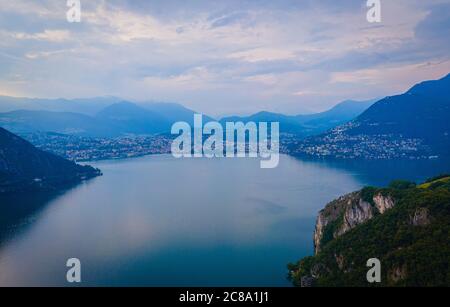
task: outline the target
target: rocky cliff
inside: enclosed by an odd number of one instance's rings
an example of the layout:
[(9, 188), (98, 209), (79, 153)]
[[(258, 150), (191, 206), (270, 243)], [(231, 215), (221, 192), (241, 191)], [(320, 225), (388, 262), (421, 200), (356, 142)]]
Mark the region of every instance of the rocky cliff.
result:
[[(448, 266), (450, 259), (450, 246), (449, 242), (450, 224), (450, 175), (440, 175), (420, 185), (405, 181), (394, 181), (386, 188), (367, 188), (341, 197), (331, 202), (319, 213), (314, 234), (315, 255), (306, 257), (288, 266), (290, 272), (289, 276), (295, 286), (415, 286), (450, 286), (450, 277)], [(372, 283), (367, 279), (368, 267), (368, 260), (376, 257), (380, 262), (380, 283)]]
[(315, 254), (319, 253), (322, 245), (336, 238), (341, 236), (350, 230), (363, 223), (371, 219), (377, 214), (382, 214), (394, 207), (395, 203), (394, 199), (388, 195), (383, 195), (382, 192), (378, 192), (368, 200), (364, 199), (364, 191), (353, 192), (337, 199), (328, 204), (324, 209), (319, 212), (316, 222), (314, 234), (314, 240)]

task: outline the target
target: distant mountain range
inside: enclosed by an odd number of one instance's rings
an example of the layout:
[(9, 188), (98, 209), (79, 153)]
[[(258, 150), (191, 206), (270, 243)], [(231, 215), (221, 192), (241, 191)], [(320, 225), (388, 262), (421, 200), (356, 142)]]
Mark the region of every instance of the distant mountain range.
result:
[(24, 98), (4, 96), (0, 96), (0, 113), (9, 112), (18, 110), (41, 111), (65, 112), (78, 113), (86, 115), (94, 115), (106, 107), (119, 102), (123, 101), (123, 99), (115, 97), (101, 97), (78, 99), (52, 99), (30, 98)]
[(414, 86), (403, 94), (384, 98), (374, 104), (353, 121), (335, 128), (321, 135), (312, 137), (291, 146), (289, 151), (294, 154), (304, 154), (316, 156), (325, 156), (343, 158), (395, 158), (404, 157), (409, 158), (450, 156), (450, 75), (438, 80), (423, 82)]
[[(223, 123), (230, 121), (279, 122), (282, 135), (283, 151), (289, 154), (339, 158), (389, 159), (396, 158), (436, 158), (442, 156), (450, 156), (450, 74), (439, 80), (423, 82), (414, 86), (404, 94), (387, 97), (378, 101), (344, 101), (327, 111), (315, 114), (299, 115), (289, 115), (267, 112), (260, 112), (246, 117), (232, 116), (219, 119)], [(145, 103), (137, 104), (112, 97), (77, 100), (25, 100), (0, 97), (0, 109), (5, 108), (2, 101), (9, 101), (8, 107), (26, 106), (27, 110), (16, 110), (0, 114), (0, 126), (19, 134), (39, 132), (47, 132), (90, 137), (115, 137), (133, 135), (152, 135), (169, 133), (173, 123), (177, 121), (186, 121), (192, 125), (194, 111), (175, 103)], [(214, 119), (204, 116), (204, 123)], [(72, 111), (54, 111), (63, 109)]]
[(338, 104), (331, 109), (327, 111), (319, 113), (303, 115), (286, 115), (268, 112), (260, 112), (247, 117), (243, 117), (233, 116), (222, 118), (220, 122), (233, 121), (237, 121), (248, 122), (252, 121), (257, 122), (263, 121), (268, 122), (280, 122), (280, 133), (287, 133), (296, 134), (300, 136), (305, 136), (317, 134), (349, 121), (355, 118), (362, 113), (373, 104), (376, 100), (360, 101), (347, 100)]
[[(124, 101), (111, 104), (105, 107), (93, 115), (88, 115), (80, 113), (68, 112), (61, 112), (42, 110), (18, 110), (4, 113), (0, 113), (0, 126), (1, 126), (15, 133), (50, 132), (72, 135), (76, 135), (94, 137), (114, 137), (133, 134), (134, 135), (144, 135), (165, 133), (170, 132), (171, 125), (175, 122), (181, 120), (191, 123), (195, 112), (177, 104), (165, 103), (151, 103), (139, 105)], [(213, 120), (206, 116), (205, 121)]]
[(340, 103), (335, 106), (329, 110), (324, 112), (314, 114), (306, 115), (301, 115), (295, 116), (301, 123), (307, 127), (311, 127), (315, 133), (321, 131), (325, 131), (334, 127), (342, 124), (354, 119), (360, 115), (375, 103), (379, 99), (371, 99), (373, 100), (361, 101), (347, 100)]
[(37, 149), (28, 142), (0, 127), (0, 193), (23, 191), (29, 190), (54, 189), (100, 175), (100, 171), (89, 166), (82, 166), (75, 163), (49, 153)]
[(8, 130), (18, 134), (34, 132), (53, 132), (65, 134), (92, 136), (115, 136), (118, 132), (115, 127), (108, 125), (107, 121), (98, 120), (94, 117), (78, 113), (63, 112), (43, 111), (19, 110), (0, 114), (0, 126), (1, 126)]
[[(120, 101), (113, 97), (72, 100), (55, 100), (10, 98), (2, 96), (0, 100), (0, 110), (14, 109), (8, 112), (0, 113), (0, 126), (5, 128), (15, 133), (49, 132), (94, 137), (114, 137), (126, 135), (143, 135), (169, 133), (173, 123), (179, 121), (185, 121), (193, 125), (193, 116), (196, 112), (175, 103), (145, 103), (137, 104), (125, 101)], [(281, 132), (292, 134), (302, 137), (319, 133), (355, 118), (371, 105), (375, 101), (346, 101), (325, 112), (314, 114), (293, 116), (267, 112), (262, 112), (246, 117), (228, 117), (221, 119), (221, 122), (232, 121), (256, 121), (279, 122)], [(208, 116), (203, 116), (203, 123), (214, 120)]]
[(112, 105), (99, 112), (95, 117), (97, 119), (102, 123), (106, 123), (108, 126), (117, 131), (124, 134), (149, 134), (162, 132), (166, 132), (168, 128), (171, 124), (169, 120), (162, 115), (128, 102), (121, 102)]

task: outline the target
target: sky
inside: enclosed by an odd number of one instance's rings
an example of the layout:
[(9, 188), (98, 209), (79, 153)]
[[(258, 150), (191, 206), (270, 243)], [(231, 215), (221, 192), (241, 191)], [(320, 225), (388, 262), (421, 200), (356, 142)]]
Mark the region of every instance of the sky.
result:
[(263, 110), (291, 114), (322, 111), (346, 99), (364, 100), (402, 93), (417, 82), (443, 77), (450, 72), (450, 0), (381, 0), (381, 23), (369, 23), (366, 17), (367, 11), (366, 0), (221, 0), (148, 1), (132, 0), (81, 0), (81, 23), (68, 23), (66, 13), (69, 9), (65, 0), (0, 0), (0, 95), (49, 98), (75, 98), (105, 96), (116, 96), (135, 101), (158, 101), (177, 102), (197, 111), (215, 116), (235, 114), (247, 114)]

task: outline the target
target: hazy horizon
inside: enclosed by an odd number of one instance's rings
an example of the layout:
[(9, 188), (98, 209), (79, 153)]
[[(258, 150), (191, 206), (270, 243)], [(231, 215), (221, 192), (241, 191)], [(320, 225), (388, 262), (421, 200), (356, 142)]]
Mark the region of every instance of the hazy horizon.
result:
[[(43, 97), (19, 97), (3, 95), (0, 95), (0, 98), (9, 98), (25, 100), (50, 100), (48, 101), (66, 100), (71, 102), (83, 100), (106, 99), (117, 100), (117, 102), (111, 102), (111, 104), (124, 102), (136, 104), (136, 105), (145, 107), (145, 105), (158, 104), (176, 104), (200, 114), (218, 119), (230, 116), (241, 116), (243, 117), (253, 115), (262, 112), (267, 112), (291, 116), (300, 115), (307, 115), (320, 113), (328, 111), (343, 103), (349, 102), (362, 103), (371, 101), (375, 102), (382, 99), (381, 97), (364, 100), (358, 100), (348, 99), (334, 103), (325, 109), (316, 111), (306, 111), (298, 113), (296, 112), (274, 112), (264, 109), (241, 113), (237, 112), (233, 112), (218, 114), (209, 114), (200, 110), (193, 110), (181, 102), (173, 101), (155, 101), (151, 100), (141, 101), (137, 101), (111, 95), (92, 97), (81, 97), (71, 98), (59, 97), (55, 98)], [(65, 112), (61, 111), (48, 110), (44, 107), (41, 109), (34, 109), (53, 112)], [(13, 109), (15, 110), (1, 111), (0, 112), (9, 112), (22, 109)], [(25, 108), (24, 110), (29, 110)]]

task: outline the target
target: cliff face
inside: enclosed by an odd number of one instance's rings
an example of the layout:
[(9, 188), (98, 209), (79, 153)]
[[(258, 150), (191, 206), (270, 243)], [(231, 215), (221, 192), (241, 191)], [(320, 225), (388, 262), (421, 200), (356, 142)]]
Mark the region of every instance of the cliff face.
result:
[(379, 212), (380, 213), (382, 214), (386, 212), (386, 210), (393, 208), (395, 204), (394, 205), (394, 201), (391, 197), (387, 196), (383, 196), (380, 192), (373, 197), (373, 201), (375, 205)]
[(39, 189), (55, 189), (60, 186), (73, 183), (100, 175), (100, 171), (89, 166), (82, 166), (52, 154), (40, 150), (21, 138), (0, 127), (0, 193)]
[[(450, 263), (450, 247), (448, 243), (450, 230), (450, 175), (441, 175), (418, 185), (399, 181), (391, 183), (387, 188), (378, 188), (370, 187), (341, 197), (329, 203), (319, 214), (314, 235), (315, 255), (306, 257), (288, 266), (290, 272), (289, 277), (296, 286), (422, 286), (450, 286), (450, 274), (448, 274), (448, 263)], [(370, 283), (367, 278), (368, 267), (366, 262), (372, 258), (377, 258), (381, 264), (381, 283)]]
[(317, 218), (314, 234), (314, 240), (315, 254), (319, 253), (322, 245), (333, 239), (337, 238), (359, 225), (371, 219), (377, 214), (382, 214), (394, 207), (395, 203), (393, 197), (382, 195), (381, 191), (374, 195), (370, 201), (364, 200), (361, 191), (345, 195), (329, 203), (319, 214)]

